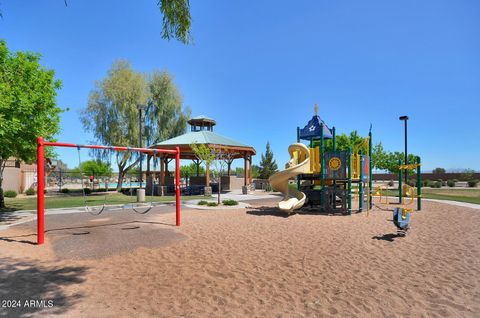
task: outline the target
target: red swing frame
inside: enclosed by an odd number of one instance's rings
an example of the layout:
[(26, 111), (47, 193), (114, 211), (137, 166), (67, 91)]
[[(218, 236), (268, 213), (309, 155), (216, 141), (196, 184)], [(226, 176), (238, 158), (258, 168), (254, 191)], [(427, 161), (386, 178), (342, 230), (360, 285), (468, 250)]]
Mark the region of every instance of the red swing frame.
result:
[(44, 243), (45, 224), (44, 216), (45, 212), (44, 209), (45, 171), (44, 166), (45, 162), (44, 153), (44, 149), (46, 146), (57, 147), (82, 148), (97, 149), (102, 149), (120, 151), (130, 151), (151, 154), (161, 153), (174, 154), (175, 156), (175, 184), (176, 206), (176, 226), (180, 226), (180, 148), (177, 146), (175, 150), (167, 149), (131, 148), (130, 147), (94, 145), (82, 145), (60, 142), (50, 142), (44, 141), (43, 137), (38, 137), (37, 140), (37, 245), (40, 245)]

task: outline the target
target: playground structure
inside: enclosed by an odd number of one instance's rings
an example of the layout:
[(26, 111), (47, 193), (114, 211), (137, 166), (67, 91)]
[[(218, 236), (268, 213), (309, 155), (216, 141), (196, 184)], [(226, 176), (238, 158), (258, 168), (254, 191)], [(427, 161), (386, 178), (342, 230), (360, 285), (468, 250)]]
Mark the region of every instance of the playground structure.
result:
[(176, 206), (176, 226), (180, 226), (180, 148), (173, 149), (160, 149), (136, 148), (117, 146), (89, 145), (79, 145), (70, 143), (58, 142), (50, 142), (44, 141), (43, 137), (38, 137), (37, 142), (37, 161), (38, 173), (37, 198), (37, 245), (44, 244), (45, 220), (44, 216), (45, 212), (45, 200), (44, 196), (45, 184), (45, 158), (44, 151), (46, 146), (55, 147), (65, 147), (81, 149), (81, 148), (94, 149), (100, 149), (114, 151), (120, 151), (137, 152), (143, 154), (151, 154), (155, 156), (158, 153), (170, 154), (175, 156), (175, 184)]
[[(358, 206), (354, 211), (359, 212), (372, 207), (372, 182), (371, 177), (372, 134), (370, 130), (368, 137), (364, 138), (361, 144), (344, 151), (337, 151), (335, 128), (330, 129), (317, 114), (319, 108), (315, 105), (315, 114), (303, 129), (297, 128), (297, 142), (289, 147), (291, 159), (287, 165), (287, 169), (271, 176), (269, 180), (274, 188), (283, 193), (285, 197), (279, 204), (279, 208), (284, 211), (290, 213), (307, 205), (312, 209), (329, 213), (353, 214), (353, 192), (355, 188)], [(297, 183), (296, 190), (288, 186), (288, 180), (297, 177)], [(332, 151), (325, 152), (325, 144), (328, 139), (332, 140)], [(309, 147), (301, 143), (301, 139), (309, 141)]]
[[(269, 180), (273, 187), (284, 194), (284, 199), (278, 203), (278, 207), (285, 212), (290, 213), (306, 206), (319, 212), (349, 214), (356, 212), (369, 211), (373, 205), (373, 197), (379, 197), (379, 204), (386, 204), (386, 210), (393, 204), (390, 200), (388, 186), (382, 185), (373, 190), (372, 183), (372, 133), (370, 128), (368, 136), (355, 146), (345, 151), (337, 151), (335, 127), (329, 128), (318, 115), (318, 107), (315, 105), (315, 114), (303, 129), (297, 128), (297, 143), (290, 145), (288, 149), (291, 159), (286, 165), (286, 169), (271, 176)], [(413, 210), (412, 206), (416, 199), (417, 205), (417, 210), (421, 210), (421, 168), (420, 157), (417, 157), (417, 162), (412, 164), (403, 164), (399, 160), (399, 203), (402, 207), (396, 207), (393, 211), (395, 225), (400, 229), (405, 230), (409, 227), (410, 214)], [(416, 168), (416, 188), (407, 184), (402, 185), (402, 173)], [(331, 151), (325, 152), (325, 141), (331, 139)], [(289, 180), (293, 178), (297, 179), (296, 189), (289, 185)], [(299, 142), (302, 140), (309, 140), (309, 147)], [(354, 208), (354, 200), (359, 204)]]

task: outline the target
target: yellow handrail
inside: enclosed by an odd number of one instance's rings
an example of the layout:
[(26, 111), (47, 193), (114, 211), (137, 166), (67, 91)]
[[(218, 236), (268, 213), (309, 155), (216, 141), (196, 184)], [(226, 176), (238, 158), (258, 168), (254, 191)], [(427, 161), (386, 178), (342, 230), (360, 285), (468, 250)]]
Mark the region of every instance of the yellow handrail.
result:
[[(388, 209), (389, 204), (388, 193), (388, 186), (386, 185), (381, 185), (376, 187), (374, 194), (373, 192), (372, 196), (378, 196), (379, 198), (379, 203), (382, 204), (386, 204)], [(384, 202), (382, 202), (382, 197), (386, 198)]]
[[(414, 201), (416, 196), (415, 193), (416, 193), (415, 189), (416, 188), (404, 183), (402, 191), (405, 195), (403, 202), (403, 207), (413, 204)], [(410, 201), (409, 199), (407, 203), (407, 198), (410, 198)]]

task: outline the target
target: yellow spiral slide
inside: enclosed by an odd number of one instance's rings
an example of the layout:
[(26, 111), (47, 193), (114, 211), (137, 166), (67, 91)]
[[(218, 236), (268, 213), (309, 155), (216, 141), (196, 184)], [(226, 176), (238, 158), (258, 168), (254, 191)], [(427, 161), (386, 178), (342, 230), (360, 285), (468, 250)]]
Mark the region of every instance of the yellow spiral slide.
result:
[(301, 208), (305, 204), (306, 197), (304, 193), (295, 189), (289, 188), (288, 184), (288, 180), (295, 177), (300, 174), (307, 173), (310, 171), (310, 151), (303, 143), (295, 143), (290, 145), (288, 149), (291, 159), (287, 164), (285, 170), (276, 173), (269, 178), (269, 182), (274, 189), (284, 194), (284, 199), (277, 204), (280, 209), (289, 213)]

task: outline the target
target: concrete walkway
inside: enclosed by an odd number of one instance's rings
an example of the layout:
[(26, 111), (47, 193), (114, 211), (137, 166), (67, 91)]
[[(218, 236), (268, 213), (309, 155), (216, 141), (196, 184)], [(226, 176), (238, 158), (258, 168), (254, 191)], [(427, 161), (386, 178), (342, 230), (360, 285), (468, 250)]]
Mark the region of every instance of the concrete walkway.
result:
[(448, 200), (429, 199), (425, 199), (425, 198), (421, 200), (424, 201), (429, 201), (441, 203), (449, 204), (451, 205), (465, 207), (475, 209), (480, 209), (480, 204), (476, 204), (464, 202)]

